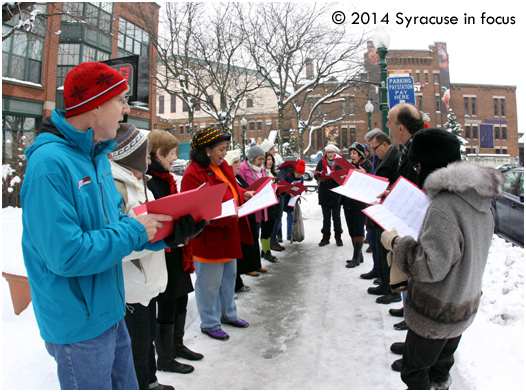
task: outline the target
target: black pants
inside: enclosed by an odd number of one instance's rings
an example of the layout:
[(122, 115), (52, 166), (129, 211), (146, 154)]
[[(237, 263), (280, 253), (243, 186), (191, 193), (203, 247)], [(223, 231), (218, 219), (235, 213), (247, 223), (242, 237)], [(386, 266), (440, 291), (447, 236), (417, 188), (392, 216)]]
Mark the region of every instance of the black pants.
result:
[(261, 239), (265, 239), (270, 238), (275, 224), (275, 220), (266, 220), (268, 221), (261, 222)]
[(188, 295), (184, 295), (179, 297), (174, 300), (164, 301), (158, 301), (158, 310), (157, 321), (161, 324), (175, 324), (176, 314), (184, 314), (187, 310)]
[(415, 334), (410, 328), (407, 333), (402, 360), (401, 379), (407, 385), (409, 390), (429, 390), (434, 383), (444, 382), (448, 380), (450, 370), (454, 363), (454, 354), (460, 342), (461, 335), (455, 338), (447, 339), (427, 339)]
[(388, 250), (385, 249), (381, 242), (381, 235), (385, 230), (378, 228), (375, 230), (376, 234), (376, 253), (378, 272), (380, 279), (382, 283), (381, 286), (387, 290), (387, 293), (391, 293), (390, 286), (390, 268), (387, 262), (387, 258)]
[(156, 374), (155, 350), (153, 344), (156, 334), (156, 302), (154, 298), (146, 308), (139, 303), (133, 304), (126, 304), (126, 309), (125, 322), (130, 336), (135, 370), (140, 390), (147, 390), (150, 384), (157, 381)]

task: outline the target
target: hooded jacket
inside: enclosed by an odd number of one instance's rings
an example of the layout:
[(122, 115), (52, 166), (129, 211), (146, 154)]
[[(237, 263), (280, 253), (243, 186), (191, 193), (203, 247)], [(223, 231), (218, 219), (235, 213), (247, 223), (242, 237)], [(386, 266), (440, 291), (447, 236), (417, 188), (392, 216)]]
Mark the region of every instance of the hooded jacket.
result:
[(493, 218), (490, 210), (491, 198), (502, 194), (503, 176), (496, 170), (461, 162), (457, 162), (431, 173), (424, 184), (424, 189), (431, 201), (418, 236), (418, 242), (409, 236), (401, 237), (393, 246), (393, 258), (410, 278), (407, 297), (404, 309), (404, 316), (409, 328), (418, 335), (428, 339), (447, 339), (460, 336), (472, 323), (479, 307), (483, 275), (493, 234)]
[[(125, 297), (126, 303), (131, 304), (139, 303), (145, 307), (149, 305), (150, 301), (166, 290), (168, 277), (164, 251), (153, 251), (146, 249), (139, 252), (133, 252), (122, 260), (125, 290)], [(146, 202), (146, 198), (144, 186), (144, 182), (136, 178), (133, 172), (114, 161), (110, 161), (113, 176), (116, 182), (119, 181), (125, 186), (127, 195), (127, 203), (123, 207), (124, 213), (131, 217), (137, 216), (132, 209)], [(155, 196), (148, 190), (148, 201), (153, 201)]]
[(46, 118), (34, 143), (25, 152), (28, 163), (21, 193), (23, 233), (22, 238), (22, 248), (30, 285), (34, 311), (42, 338), (47, 342), (58, 344), (76, 343), (97, 337), (121, 320), (125, 314), (125, 297), (122, 270), (122, 259), (134, 250), (142, 250), (147, 246), (153, 250), (165, 248), (164, 240), (151, 245), (148, 240), (145, 228), (137, 221), (121, 213), (122, 198), (116, 189), (107, 155), (117, 144), (113, 141), (94, 143), (93, 132), (91, 128), (86, 132), (79, 131), (65, 121), (64, 112), (55, 110), (50, 118)]

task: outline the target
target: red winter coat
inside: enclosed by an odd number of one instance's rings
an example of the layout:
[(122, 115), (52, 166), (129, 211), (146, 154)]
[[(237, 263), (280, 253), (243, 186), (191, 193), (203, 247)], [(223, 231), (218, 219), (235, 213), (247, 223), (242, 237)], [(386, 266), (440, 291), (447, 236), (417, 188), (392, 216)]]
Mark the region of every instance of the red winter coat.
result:
[[(209, 259), (241, 259), (243, 256), (241, 246), (241, 242), (249, 244), (253, 244), (252, 235), (247, 218), (227, 217), (211, 221), (205, 228), (199, 237), (191, 240), (193, 254), (198, 257)], [(181, 191), (187, 191), (197, 188), (206, 182), (212, 186), (224, 183), (224, 181), (213, 172), (209, 167), (205, 168), (200, 165), (196, 162), (192, 161), (184, 173), (181, 184)], [(231, 167), (224, 160), (220, 168), (223, 173), (236, 188), (241, 200), (240, 203), (244, 203), (243, 195), (245, 190), (238, 185)], [(223, 198), (223, 202), (233, 199), (234, 196), (229, 186), (227, 189)]]

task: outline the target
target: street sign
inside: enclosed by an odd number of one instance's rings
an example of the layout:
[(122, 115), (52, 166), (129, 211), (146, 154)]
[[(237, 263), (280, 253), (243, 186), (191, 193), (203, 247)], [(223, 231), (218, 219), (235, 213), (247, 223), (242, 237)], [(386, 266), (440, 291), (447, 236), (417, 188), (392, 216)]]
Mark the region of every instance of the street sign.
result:
[(413, 78), (409, 76), (399, 76), (395, 77), (387, 77), (388, 101), (390, 110), (394, 105), (400, 103), (410, 103), (415, 104), (415, 95)]

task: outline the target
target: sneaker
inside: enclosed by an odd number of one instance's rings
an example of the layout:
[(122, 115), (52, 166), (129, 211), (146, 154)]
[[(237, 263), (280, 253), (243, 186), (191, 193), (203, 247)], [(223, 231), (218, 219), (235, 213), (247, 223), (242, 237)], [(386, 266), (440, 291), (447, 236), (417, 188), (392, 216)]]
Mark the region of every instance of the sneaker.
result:
[(396, 330), (402, 330), (400, 331), (408, 330), (408, 328), (407, 324), (405, 320), (404, 320), (401, 322), (393, 325)]
[(158, 383), (158, 381), (156, 381), (153, 383), (149, 384), (148, 390), (174, 390), (174, 387), (169, 385), (166, 385)]
[(433, 386), (435, 390), (448, 390), (451, 385), (452, 381), (451, 377), (452, 376), (448, 375), (448, 379), (445, 381), (441, 382), (437, 382), (433, 381)]
[(273, 263), (278, 261), (277, 257), (273, 256), (270, 251), (266, 251), (268, 252), (265, 252), (264, 259), (268, 261), (273, 262)]
[(247, 328), (249, 325), (250, 324), (246, 321), (242, 319), (239, 319), (233, 322), (227, 323), (228, 324), (235, 327), (240, 328)]
[(209, 336), (214, 339), (221, 340), (227, 340), (229, 339), (229, 335), (221, 329), (206, 331), (202, 329), (201, 328), (201, 332)]
[(236, 292), (246, 292), (250, 291), (251, 288), (248, 286), (243, 285), (240, 289), (236, 290)]
[(379, 276), (377, 272), (373, 270), (372, 270), (367, 273), (362, 274), (361, 273), (360, 278), (368, 280), (376, 278), (380, 277)]
[(402, 366), (402, 358), (399, 359), (393, 362), (391, 366), (393, 370), (397, 372), (401, 372)]
[(392, 344), (390, 348), (391, 352), (392, 352), (399, 355), (403, 355), (404, 345), (405, 347), (405, 342), (396, 342)]
[(281, 246), (279, 243), (275, 243), (270, 245), (270, 249), (276, 251), (280, 251), (285, 250), (285, 247)]
[(399, 302), (403, 300), (402, 299), (400, 293), (388, 293), (390, 294), (386, 294), (376, 299), (376, 302), (382, 304), (387, 304), (395, 302)]
[(389, 309), (389, 314), (395, 317), (404, 317), (404, 309), (403, 307), (399, 309)]
[(375, 286), (373, 287), (369, 287), (367, 290), (368, 293), (374, 295), (384, 295), (387, 293), (386, 289), (381, 286)]

